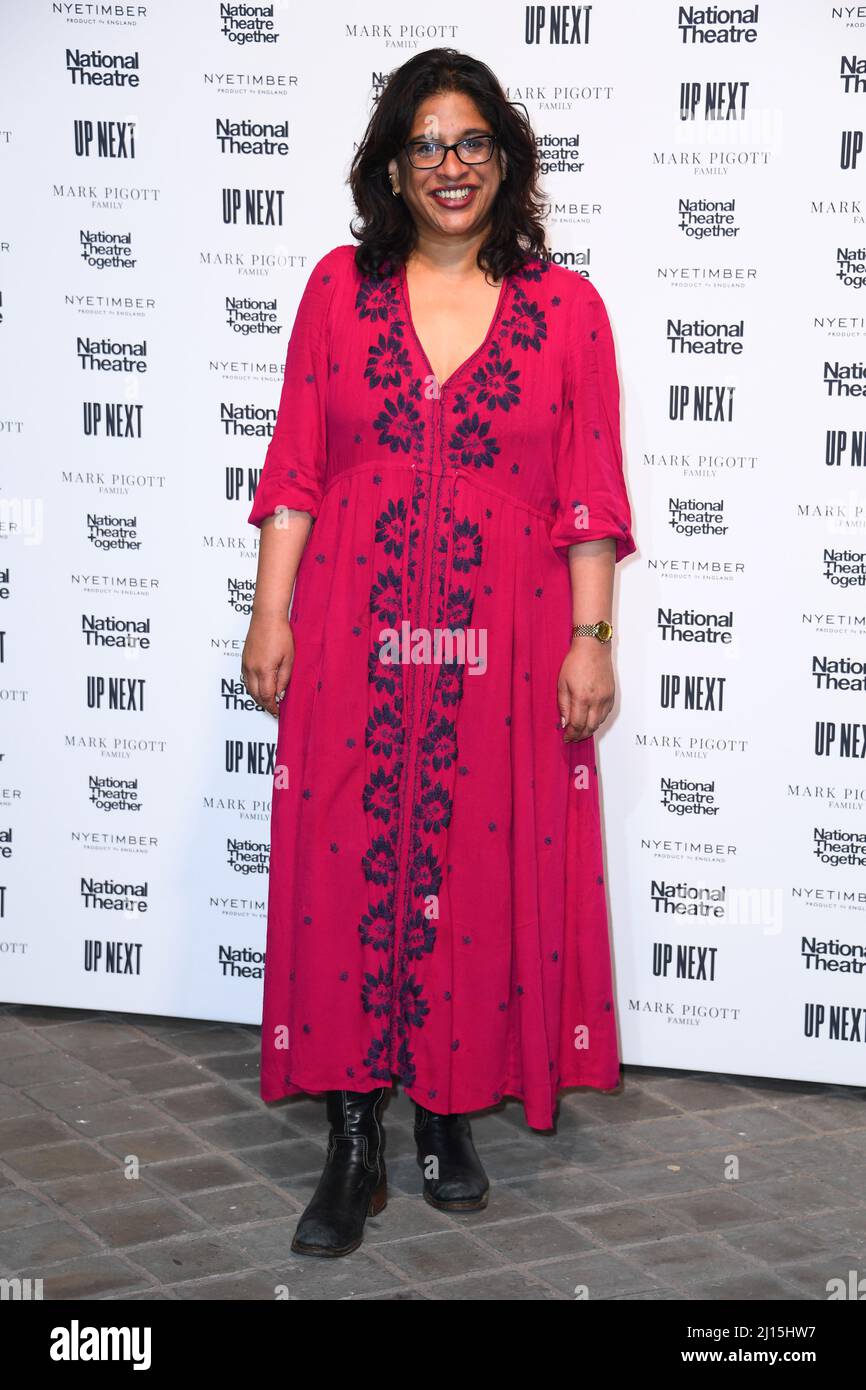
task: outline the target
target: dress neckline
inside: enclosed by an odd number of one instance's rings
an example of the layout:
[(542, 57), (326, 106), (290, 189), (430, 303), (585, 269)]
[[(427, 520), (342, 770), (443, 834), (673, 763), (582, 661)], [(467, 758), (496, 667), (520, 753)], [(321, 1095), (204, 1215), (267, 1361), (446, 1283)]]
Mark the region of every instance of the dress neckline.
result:
[(429, 370), (430, 374), (437, 383), (440, 392), (471, 364), (487, 347), (496, 329), (504, 303), (510, 276), (508, 272), (503, 276), (495, 309), (484, 338), (477, 348), (451, 372), (444, 382), (439, 383), (415, 326), (409, 298), (406, 264), (404, 260), (400, 265), (399, 276), (400, 290), (406, 317), (421, 355)]

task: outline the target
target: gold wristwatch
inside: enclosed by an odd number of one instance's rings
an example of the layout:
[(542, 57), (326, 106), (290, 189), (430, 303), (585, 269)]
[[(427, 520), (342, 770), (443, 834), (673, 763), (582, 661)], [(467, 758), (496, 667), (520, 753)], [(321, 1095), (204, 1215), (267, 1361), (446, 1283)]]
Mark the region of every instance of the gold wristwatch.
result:
[(607, 643), (611, 640), (613, 633), (612, 625), (607, 620), (601, 620), (593, 624), (581, 624), (574, 627), (572, 633), (572, 638), (579, 635), (584, 636), (593, 636), (603, 643)]

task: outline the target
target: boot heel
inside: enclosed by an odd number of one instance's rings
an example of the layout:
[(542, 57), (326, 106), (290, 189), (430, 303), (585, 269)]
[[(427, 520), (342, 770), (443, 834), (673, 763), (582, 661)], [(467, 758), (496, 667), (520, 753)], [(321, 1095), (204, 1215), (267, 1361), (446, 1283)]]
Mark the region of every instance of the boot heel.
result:
[(376, 1216), (384, 1209), (387, 1203), (387, 1186), (384, 1180), (372, 1195), (368, 1209), (368, 1216)]

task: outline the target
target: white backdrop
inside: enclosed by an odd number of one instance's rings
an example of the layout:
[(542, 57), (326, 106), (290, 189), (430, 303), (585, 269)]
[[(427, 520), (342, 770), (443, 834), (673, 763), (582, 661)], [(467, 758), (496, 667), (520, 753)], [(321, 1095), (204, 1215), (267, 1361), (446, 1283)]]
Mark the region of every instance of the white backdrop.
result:
[[(549, 240), (555, 259), (589, 275), (607, 303), (619, 352), (626, 466), (639, 552), (617, 568), (617, 709), (599, 740), (622, 1053), (625, 1062), (866, 1084), (866, 699), (864, 312), (866, 304), (863, 155), (866, 14), (802, 0), (715, 13), (655, 0), (612, 0), (581, 7), (478, 2), (437, 10), (435, 25), (399, 3), (220, 7), (216, 2), (14, 5), (2, 3), (0, 298), (2, 357), (0, 533), (0, 996), (3, 1000), (258, 1022), (265, 932), (273, 719), (248, 701), (239, 678), (259, 535), (246, 521), (278, 401), (287, 338), (305, 278), (324, 251), (351, 240), (347, 167), (383, 77), (415, 52), (445, 43), (484, 59), (527, 110), (545, 155)], [(220, 144), (221, 122), (286, 123), (278, 153), (230, 153)], [(259, 190), (257, 224), (244, 220), (246, 190)]]

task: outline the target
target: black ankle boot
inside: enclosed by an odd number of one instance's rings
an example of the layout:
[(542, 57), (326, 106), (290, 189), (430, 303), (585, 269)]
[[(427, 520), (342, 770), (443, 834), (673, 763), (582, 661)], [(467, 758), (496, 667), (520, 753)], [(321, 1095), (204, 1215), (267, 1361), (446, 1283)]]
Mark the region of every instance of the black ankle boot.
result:
[[(417, 1147), (417, 1160), (424, 1173), (424, 1199), (433, 1206), (445, 1210), (480, 1210), (488, 1205), (489, 1181), (473, 1143), (468, 1117), (463, 1114), (439, 1115), (416, 1104), (414, 1135)], [(439, 1172), (437, 1177), (427, 1177), (428, 1166)], [(430, 1163), (431, 1158), (437, 1160), (436, 1166)]]
[(300, 1218), (291, 1247), (297, 1253), (335, 1257), (349, 1254), (361, 1245), (366, 1216), (378, 1214), (387, 1203), (386, 1178), (383, 1154), (383, 1134), (380, 1122), (381, 1106), (386, 1094), (386, 1087), (365, 1093), (342, 1091), (327, 1092), (327, 1112), (330, 1128), (326, 1163), (314, 1195)]

